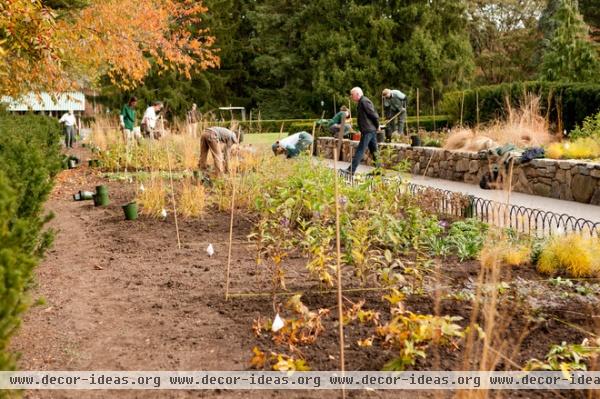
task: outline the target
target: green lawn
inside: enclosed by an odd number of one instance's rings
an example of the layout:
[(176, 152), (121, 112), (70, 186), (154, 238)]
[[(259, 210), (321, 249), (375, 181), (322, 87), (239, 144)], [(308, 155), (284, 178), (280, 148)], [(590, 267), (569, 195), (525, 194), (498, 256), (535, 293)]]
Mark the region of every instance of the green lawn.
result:
[[(277, 131), (276, 133), (244, 134), (243, 145), (249, 145), (249, 144), (262, 150), (266, 150), (270, 149), (271, 145), (276, 142), (280, 135)], [(287, 137), (287, 132), (281, 133), (281, 138)]]

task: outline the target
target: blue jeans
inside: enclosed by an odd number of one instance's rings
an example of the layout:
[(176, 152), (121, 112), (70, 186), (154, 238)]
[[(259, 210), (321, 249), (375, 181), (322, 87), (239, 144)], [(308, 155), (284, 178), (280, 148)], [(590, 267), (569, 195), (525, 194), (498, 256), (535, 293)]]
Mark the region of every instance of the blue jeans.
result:
[(350, 173), (354, 174), (358, 166), (362, 160), (364, 156), (366, 149), (368, 148), (377, 167), (378, 164), (378, 154), (377, 137), (376, 132), (366, 132), (361, 134), (360, 143), (359, 141), (358, 147), (354, 156), (352, 160)]
[(68, 148), (73, 148), (73, 145), (75, 141), (75, 130), (74, 126), (65, 126), (65, 146)]

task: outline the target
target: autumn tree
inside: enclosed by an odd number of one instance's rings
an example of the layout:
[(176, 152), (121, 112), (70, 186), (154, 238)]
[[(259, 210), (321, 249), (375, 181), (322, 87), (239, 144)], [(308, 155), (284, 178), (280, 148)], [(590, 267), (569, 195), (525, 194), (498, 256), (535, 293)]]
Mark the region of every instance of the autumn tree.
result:
[(14, 95), (29, 91), (55, 90), (60, 91), (84, 85), (95, 84), (101, 76), (108, 76), (112, 83), (129, 90), (140, 84), (154, 65), (161, 71), (176, 71), (182, 76), (189, 79), (194, 71), (217, 67), (220, 60), (212, 50), (214, 39), (204, 30), (196, 29), (201, 18), (208, 10), (198, 1), (160, 0), (91, 0), (87, 3), (80, 0), (49, 1), (29, 0), (9, 0), (0, 5), (0, 41), (4, 55), (2, 60), (4, 72), (0, 77), (0, 93)]

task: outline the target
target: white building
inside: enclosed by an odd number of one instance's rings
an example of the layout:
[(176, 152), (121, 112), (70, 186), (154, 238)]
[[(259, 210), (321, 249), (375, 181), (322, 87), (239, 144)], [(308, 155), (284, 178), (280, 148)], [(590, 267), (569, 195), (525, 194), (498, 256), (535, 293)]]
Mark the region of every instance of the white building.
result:
[(31, 93), (24, 95), (17, 99), (7, 96), (0, 97), (0, 103), (6, 107), (7, 111), (19, 113), (30, 112), (40, 113), (57, 117), (70, 110), (72, 110), (79, 115), (85, 111), (85, 95), (81, 92), (66, 92), (64, 93), (38, 93), (40, 94)]

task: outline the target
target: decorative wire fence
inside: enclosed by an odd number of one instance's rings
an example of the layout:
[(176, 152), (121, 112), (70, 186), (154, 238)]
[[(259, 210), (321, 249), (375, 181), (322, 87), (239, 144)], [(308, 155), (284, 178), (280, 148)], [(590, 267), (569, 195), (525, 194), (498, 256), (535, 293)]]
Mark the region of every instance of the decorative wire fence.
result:
[(368, 183), (372, 184), (382, 183), (388, 185), (393, 189), (419, 196), (424, 200), (433, 205), (434, 209), (442, 214), (466, 218), (474, 218), (499, 227), (512, 229), (518, 232), (538, 236), (549, 236), (570, 233), (578, 233), (591, 236), (600, 236), (600, 223), (585, 219), (557, 213), (494, 201), (474, 196), (411, 183), (403, 183), (399, 177), (392, 178), (367, 175), (352, 176), (344, 171), (339, 173), (346, 183), (351, 185)]

